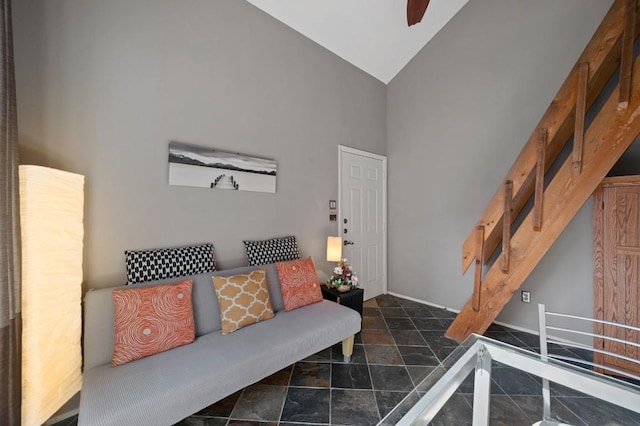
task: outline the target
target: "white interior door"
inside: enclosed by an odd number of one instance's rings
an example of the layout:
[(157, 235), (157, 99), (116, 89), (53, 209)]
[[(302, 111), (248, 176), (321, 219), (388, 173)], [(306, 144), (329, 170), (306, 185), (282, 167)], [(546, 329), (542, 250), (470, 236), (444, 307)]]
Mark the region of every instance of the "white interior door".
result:
[(343, 239), (343, 257), (347, 258), (357, 276), (364, 291), (364, 298), (368, 299), (386, 293), (386, 157), (346, 147), (340, 145), (339, 150), (340, 174), (339, 179), (340, 184), (339, 225), (339, 234)]

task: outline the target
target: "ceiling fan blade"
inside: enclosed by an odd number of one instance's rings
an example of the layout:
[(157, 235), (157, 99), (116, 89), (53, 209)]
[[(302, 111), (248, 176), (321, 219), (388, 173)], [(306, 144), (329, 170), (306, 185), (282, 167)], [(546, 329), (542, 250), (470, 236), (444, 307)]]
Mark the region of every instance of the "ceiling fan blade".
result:
[(430, 0), (407, 0), (407, 15), (408, 27), (421, 22), (422, 19), (425, 13)]

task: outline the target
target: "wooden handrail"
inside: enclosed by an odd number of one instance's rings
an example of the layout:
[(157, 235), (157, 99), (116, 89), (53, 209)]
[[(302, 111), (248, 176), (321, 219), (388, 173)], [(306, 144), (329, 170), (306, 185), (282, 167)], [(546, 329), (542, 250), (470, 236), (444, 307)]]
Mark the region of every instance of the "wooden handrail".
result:
[[(554, 161), (572, 134), (575, 126), (575, 117), (577, 96), (575, 86), (578, 77), (580, 65), (585, 62), (589, 63), (588, 89), (586, 100), (586, 108), (591, 105), (619, 64), (621, 53), (621, 40), (624, 29), (624, 16), (626, 0), (616, 0), (598, 28), (537, 127), (547, 129), (548, 133), (545, 164), (547, 169)], [(513, 181), (513, 193), (512, 214), (517, 216), (533, 193), (535, 169), (537, 154), (538, 134), (535, 130), (504, 179)], [(485, 226), (485, 241), (483, 253), (483, 263), (494, 252), (501, 239), (501, 229), (503, 225), (503, 188), (500, 187), (489, 203), (485, 211), (476, 226)], [(475, 258), (475, 229), (465, 240), (462, 252), (462, 271), (465, 273)], [(639, 25), (635, 25), (635, 34), (637, 38)]]
[[(462, 342), (470, 333), (483, 333), (540, 261), (547, 251), (588, 199), (609, 171), (640, 133), (640, 57), (634, 63), (630, 101), (627, 110), (618, 111), (619, 87), (615, 88), (585, 132), (582, 171), (579, 180), (572, 177), (572, 158), (566, 159), (545, 189), (545, 197), (548, 201), (543, 204), (543, 211), (545, 223), (541, 233), (533, 231), (533, 213), (528, 214), (521, 225), (511, 238), (512, 249), (509, 274), (504, 274), (495, 262), (486, 272), (482, 280), (481, 295), (474, 295), (465, 305), (447, 331), (446, 336)], [(472, 309), (474, 303), (473, 299), (480, 297), (480, 310)]]

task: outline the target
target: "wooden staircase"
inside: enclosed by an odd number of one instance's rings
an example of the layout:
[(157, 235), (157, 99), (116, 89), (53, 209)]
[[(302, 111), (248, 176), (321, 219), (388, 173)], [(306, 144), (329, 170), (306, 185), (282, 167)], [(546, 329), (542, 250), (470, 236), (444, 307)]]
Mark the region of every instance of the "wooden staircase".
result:
[[(472, 333), (482, 333), (486, 330), (620, 157), (640, 132), (640, 60), (633, 61), (633, 45), (640, 32), (640, 26), (637, 0), (616, 0), (542, 118), (475, 227), (463, 245), (462, 269), (465, 273), (475, 259), (474, 293), (446, 332), (448, 337), (461, 341)], [(620, 65), (620, 81), (585, 131), (585, 114), (618, 67)], [(573, 151), (544, 188), (544, 175), (573, 135)], [(533, 194), (534, 206), (512, 236), (512, 220), (519, 215)], [(503, 248), (500, 257), (483, 273), (483, 267), (501, 243)]]

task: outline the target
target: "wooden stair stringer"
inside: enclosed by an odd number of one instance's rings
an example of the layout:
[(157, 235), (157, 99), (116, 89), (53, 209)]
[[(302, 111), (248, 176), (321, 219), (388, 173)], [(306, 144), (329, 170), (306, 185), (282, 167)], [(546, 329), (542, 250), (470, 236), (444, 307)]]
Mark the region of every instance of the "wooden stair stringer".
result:
[[(482, 280), (479, 310), (474, 312), (472, 305), (473, 295), (467, 302), (447, 331), (445, 336), (461, 341), (472, 333), (482, 334), (494, 320), (551, 246), (584, 204), (602, 180), (640, 132), (640, 78), (636, 77), (633, 81), (631, 101), (627, 110), (618, 111), (618, 86), (613, 92), (585, 133), (584, 142), (582, 171), (580, 175), (572, 176), (572, 160), (570, 155), (544, 191), (543, 218), (543, 226), (540, 232), (533, 231), (533, 211), (529, 213), (512, 238), (509, 274), (501, 271), (500, 262), (495, 262)], [(640, 76), (640, 58), (634, 62), (633, 75)]]
[[(612, 75), (619, 64), (621, 56), (622, 37), (624, 29), (625, 0), (616, 0), (596, 31), (547, 110), (504, 179), (513, 181), (512, 217), (516, 217), (520, 212), (533, 192), (535, 180), (536, 154), (538, 135), (538, 129), (543, 128), (548, 130), (548, 138), (545, 165), (551, 165), (573, 133), (576, 107), (578, 75), (582, 63), (589, 63), (588, 87), (586, 105), (588, 109)], [(463, 244), (462, 255), (462, 272), (465, 273), (475, 258), (475, 229), (479, 226), (485, 226), (485, 246), (483, 264), (490, 257), (500, 242), (503, 216), (503, 190), (500, 186), (487, 206), (480, 219)], [(640, 35), (640, 14), (638, 14), (635, 36)]]

